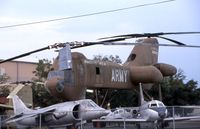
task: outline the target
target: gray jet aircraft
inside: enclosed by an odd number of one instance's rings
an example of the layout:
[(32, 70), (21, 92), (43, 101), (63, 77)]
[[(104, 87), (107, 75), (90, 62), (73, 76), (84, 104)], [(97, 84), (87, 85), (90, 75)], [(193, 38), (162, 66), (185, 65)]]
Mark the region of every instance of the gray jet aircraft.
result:
[(108, 111), (100, 107), (95, 103), (91, 100), (87, 99), (75, 101), (66, 102), (57, 104), (47, 107), (34, 110), (27, 108), (25, 105), (17, 95), (12, 96), (14, 111), (15, 115), (5, 120), (5, 123), (8, 124), (16, 123), (17, 127), (21, 129), (21, 128), (25, 128), (35, 126), (45, 126), (53, 128), (66, 126), (71, 125), (75, 125), (75, 127), (78, 127), (82, 122), (87, 120), (96, 119), (109, 113)]
[[(112, 112), (106, 116), (101, 117), (101, 119), (93, 120), (93, 122), (132, 122), (136, 123), (136, 124), (139, 129), (142, 127), (140, 127), (142, 123), (150, 123), (157, 129), (163, 129), (168, 124), (165, 122), (174, 121), (180, 121), (184, 120), (195, 119), (200, 118), (200, 116), (182, 117), (168, 117), (168, 111), (165, 105), (161, 101), (157, 100), (145, 101), (144, 98), (141, 82), (140, 84), (140, 100), (141, 104), (139, 107), (125, 108), (124, 109), (124, 114), (122, 111), (120, 112), (117, 110), (120, 113), (116, 114), (114, 113), (116, 112)], [(129, 114), (127, 113), (127, 109), (129, 110)], [(132, 118), (130, 118), (130, 113), (132, 116)], [(122, 119), (119, 119), (120, 118)]]

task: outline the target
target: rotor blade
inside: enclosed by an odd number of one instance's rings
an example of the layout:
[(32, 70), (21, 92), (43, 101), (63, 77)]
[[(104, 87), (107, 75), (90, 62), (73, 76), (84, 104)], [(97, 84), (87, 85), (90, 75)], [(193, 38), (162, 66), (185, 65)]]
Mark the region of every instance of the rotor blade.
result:
[(73, 49), (84, 47), (95, 45), (100, 45), (104, 43), (100, 42), (81, 42), (81, 44), (73, 46), (73, 42), (71, 42), (68, 44), (72, 47), (70, 48)]
[(162, 31), (160, 35), (171, 35), (176, 34), (174, 35), (179, 34), (200, 34), (200, 32), (170, 32), (164, 33)]
[(99, 38), (98, 40), (110, 39), (115, 38), (115, 39), (120, 38), (127, 38), (125, 39), (130, 38), (134, 38), (141, 37), (144, 35), (142, 34), (126, 34), (124, 35), (120, 35), (107, 37)]
[(180, 45), (166, 44), (159, 44), (159, 46), (163, 46), (176, 47), (183, 47), (196, 48), (200, 48), (200, 46), (192, 45)]
[[(162, 46), (175, 47), (187, 47), (196, 48), (200, 48), (200, 46), (194, 45), (181, 45), (167, 44), (158, 44), (158, 46)], [(117, 43), (113, 42), (109, 42), (111, 43), (105, 42), (104, 45), (134, 45), (141, 44), (141, 43), (137, 43), (125, 42), (115, 42)], [(142, 43), (143, 45), (152, 45), (149, 43)]]
[(187, 45), (185, 44), (180, 42), (172, 39), (160, 36), (157, 37), (170, 41), (179, 45)]
[(126, 40), (128, 38), (122, 38), (124, 37), (120, 38), (115, 38), (111, 39), (113, 38), (106, 40), (101, 41), (103, 42), (114, 42)]
[(137, 34), (139, 33), (134, 34), (130, 34), (120, 35), (108, 37), (100, 38), (99, 40), (105, 39), (116, 38), (116, 39), (119, 38), (127, 38), (125, 39), (133, 38), (148, 37), (157, 37), (161, 35), (174, 35), (178, 34), (176, 35), (183, 34), (200, 34), (200, 32), (168, 32), (166, 33), (160, 32), (156, 33), (149, 33)]
[(32, 54), (35, 53), (48, 49), (62, 47), (66, 46), (65, 45), (65, 43), (55, 43), (55, 44), (47, 46), (47, 47), (42, 48), (32, 51), (19, 55), (5, 60), (0, 61), (0, 64), (4, 63), (8, 61), (12, 61), (12, 60), (27, 56)]
[(50, 47), (48, 46), (40, 49), (39, 49), (29, 52), (16, 56), (2, 61), (0, 61), (0, 64), (5, 63), (3, 62), (11, 61), (15, 59), (16, 59), (30, 55), (34, 53), (48, 49), (50, 49)]
[(144, 33), (143, 36), (146, 37), (157, 37), (161, 35), (176, 35), (189, 34), (200, 34), (200, 32), (160, 32), (156, 33)]
[[(107, 42), (102, 41), (98, 42), (80, 42), (85, 45), (81, 46), (72, 47), (71, 49), (85, 47), (85, 46), (98, 45), (135, 45), (139, 44), (148, 45), (152, 45), (149, 43), (140, 43), (126, 42), (109, 42), (105, 41)], [(166, 44), (158, 44), (158, 46), (162, 46), (177, 47), (189, 47), (196, 48), (200, 48), (200, 46), (192, 45), (180, 45)]]

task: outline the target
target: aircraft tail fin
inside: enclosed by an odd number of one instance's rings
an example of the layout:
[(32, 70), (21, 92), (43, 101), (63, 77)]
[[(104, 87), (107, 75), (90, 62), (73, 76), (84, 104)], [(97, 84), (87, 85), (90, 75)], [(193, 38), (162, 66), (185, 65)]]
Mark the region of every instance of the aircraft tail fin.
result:
[(137, 43), (131, 52), (126, 62), (125, 63), (125, 64), (139, 66), (143, 66), (156, 64), (158, 60), (158, 51), (159, 47), (158, 46), (158, 42), (156, 38), (144, 38), (146, 39), (141, 39), (137, 40), (138, 44)]
[(22, 101), (17, 95), (13, 95), (15, 96), (12, 96), (13, 106), (15, 115), (27, 112), (31, 111), (32, 110), (26, 107), (26, 106)]

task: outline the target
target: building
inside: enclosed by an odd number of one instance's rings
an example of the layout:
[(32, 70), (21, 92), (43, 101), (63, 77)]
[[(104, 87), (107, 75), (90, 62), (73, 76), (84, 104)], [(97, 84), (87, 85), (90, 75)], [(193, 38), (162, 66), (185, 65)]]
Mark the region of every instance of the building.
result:
[[(35, 76), (33, 73), (34, 70), (35, 72), (37, 65), (37, 63), (30, 62), (16, 61), (10, 61), (8, 62), (7, 62), (0, 64), (0, 75), (5, 75), (9, 77), (8, 81), (7, 79), (7, 84), (5, 84), (0, 85), (0, 104), (11, 105), (12, 105), (12, 101), (9, 99), (7, 99), (7, 95), (13, 91), (18, 85), (14, 84), (8, 84), (9, 83), (13, 83), (25, 81), (32, 81), (32, 80)], [(32, 90), (31, 85), (26, 85), (22, 88), (21, 88), (19, 92), (17, 92), (17, 94), (23, 101), (24, 102), (28, 105), (32, 105), (33, 101)], [(9, 91), (9, 93), (5, 93), (5, 89), (8, 89)]]
[(10, 83), (11, 82), (29, 81), (31, 81), (33, 77), (35, 77), (33, 73), (33, 70), (34, 72), (37, 66), (37, 63), (30, 62), (16, 61), (10, 61), (8, 62), (7, 62), (0, 64), (0, 75), (6, 74), (9, 78), (8, 82)]

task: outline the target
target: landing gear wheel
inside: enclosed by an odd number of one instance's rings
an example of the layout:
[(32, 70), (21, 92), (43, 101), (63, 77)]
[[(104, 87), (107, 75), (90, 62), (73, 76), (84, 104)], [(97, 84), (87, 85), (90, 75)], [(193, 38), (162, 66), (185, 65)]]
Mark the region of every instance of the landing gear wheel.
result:
[(141, 125), (140, 124), (136, 124), (137, 129), (141, 129)]

